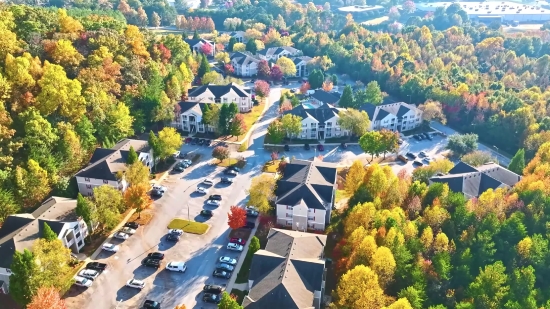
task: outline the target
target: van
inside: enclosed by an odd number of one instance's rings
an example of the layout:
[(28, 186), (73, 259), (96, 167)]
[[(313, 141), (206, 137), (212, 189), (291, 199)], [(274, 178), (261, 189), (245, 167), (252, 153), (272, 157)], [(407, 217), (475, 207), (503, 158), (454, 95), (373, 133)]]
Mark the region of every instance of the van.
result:
[(406, 163), (408, 162), (408, 160), (405, 156), (401, 155), (398, 155), (398, 159), (403, 162)]

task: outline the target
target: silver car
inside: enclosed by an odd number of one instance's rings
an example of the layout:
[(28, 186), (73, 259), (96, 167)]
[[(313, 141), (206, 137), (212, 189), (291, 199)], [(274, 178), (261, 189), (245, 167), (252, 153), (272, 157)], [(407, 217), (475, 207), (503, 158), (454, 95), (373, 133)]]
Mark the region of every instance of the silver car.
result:
[(98, 277), (100, 273), (94, 270), (86, 269), (82, 270), (78, 273), (78, 276), (89, 279), (93, 280), (97, 278)]

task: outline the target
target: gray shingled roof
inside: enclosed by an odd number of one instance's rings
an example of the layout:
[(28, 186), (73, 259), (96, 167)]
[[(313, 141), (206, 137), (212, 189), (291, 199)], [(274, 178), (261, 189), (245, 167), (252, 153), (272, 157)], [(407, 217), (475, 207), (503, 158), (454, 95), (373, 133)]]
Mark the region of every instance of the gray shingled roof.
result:
[(339, 101), (340, 98), (336, 95), (334, 93), (330, 93), (323, 90), (315, 90), (315, 91), (311, 96), (319, 101), (330, 104), (333, 104)]
[(247, 97), (250, 95), (240, 86), (234, 83), (231, 83), (227, 85), (205, 85), (197, 87), (193, 89), (189, 92), (188, 97), (195, 97), (199, 96), (208, 90), (213, 94), (216, 99), (222, 99), (220, 98), (228, 93), (232, 90), (240, 97)]
[(337, 108), (329, 104), (324, 104), (317, 108), (312, 108), (310, 109), (306, 108), (301, 104), (289, 111), (284, 112), (284, 114), (290, 114), (298, 116), (304, 119), (308, 117), (311, 117), (315, 119), (320, 123), (324, 123), (335, 116), (337, 116), (340, 111), (345, 109), (341, 108)]
[(314, 291), (321, 291), (325, 266), (323, 252), (327, 236), (323, 235), (278, 229), (271, 229), (268, 236), (268, 240), (265, 250), (260, 250), (254, 254), (250, 270), (249, 281), (253, 281), (250, 291), (243, 301), (243, 307), (249, 309), (283, 308), (293, 309), (314, 308)]

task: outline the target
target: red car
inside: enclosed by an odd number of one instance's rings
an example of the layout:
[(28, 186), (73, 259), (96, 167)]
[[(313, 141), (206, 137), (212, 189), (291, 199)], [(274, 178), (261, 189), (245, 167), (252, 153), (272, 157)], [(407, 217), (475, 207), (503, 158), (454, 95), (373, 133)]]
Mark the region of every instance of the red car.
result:
[(231, 238), (229, 242), (231, 243), (235, 243), (240, 245), (244, 245), (243, 246), (246, 244), (246, 240), (244, 240), (240, 238)]
[(191, 139), (193, 138), (189, 137), (185, 139), (185, 143), (189, 143), (193, 140)]
[(324, 146), (322, 144), (318, 144), (317, 147), (318, 151), (324, 151)]

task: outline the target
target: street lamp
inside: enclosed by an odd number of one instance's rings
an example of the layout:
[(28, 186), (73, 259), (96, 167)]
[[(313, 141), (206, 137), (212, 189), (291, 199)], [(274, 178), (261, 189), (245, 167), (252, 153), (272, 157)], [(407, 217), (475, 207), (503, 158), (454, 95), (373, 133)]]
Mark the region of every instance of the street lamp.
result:
[(497, 154), (497, 158), (500, 156), (499, 149), (496, 145), (493, 145), (493, 146), (496, 150)]

